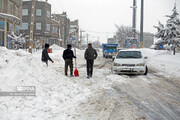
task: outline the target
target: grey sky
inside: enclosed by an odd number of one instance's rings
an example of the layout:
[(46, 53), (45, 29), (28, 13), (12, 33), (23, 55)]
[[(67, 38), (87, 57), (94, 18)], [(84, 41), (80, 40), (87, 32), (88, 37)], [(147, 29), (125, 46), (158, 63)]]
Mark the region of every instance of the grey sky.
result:
[[(132, 9), (129, 7), (133, 5), (132, 4), (133, 0), (49, 0), (49, 3), (53, 4), (52, 5), (52, 12), (58, 13), (62, 13), (63, 10), (67, 12), (68, 16), (71, 20), (78, 19), (79, 19), (80, 23), (80, 28), (86, 30), (101, 32), (116, 32), (116, 28), (114, 24), (121, 25), (132, 25)], [(155, 33), (156, 31), (157, 30), (152, 27), (157, 24), (159, 19), (163, 23), (165, 23), (166, 19), (165, 15), (167, 14), (171, 14), (175, 1), (175, 0), (144, 0), (145, 4), (144, 29), (145, 32), (150, 32)], [(97, 37), (100, 36), (101, 43), (106, 41), (107, 34), (97, 34), (89, 32), (90, 36), (95, 36), (94, 40), (97, 40)], [(140, 26), (139, 27), (140, 19), (140, 4), (141, 0), (137, 0), (138, 7), (137, 16), (137, 30), (139, 30)], [(180, 0), (176, 0), (177, 3), (178, 12), (180, 13)], [(112, 34), (108, 34), (108, 37), (112, 37)]]

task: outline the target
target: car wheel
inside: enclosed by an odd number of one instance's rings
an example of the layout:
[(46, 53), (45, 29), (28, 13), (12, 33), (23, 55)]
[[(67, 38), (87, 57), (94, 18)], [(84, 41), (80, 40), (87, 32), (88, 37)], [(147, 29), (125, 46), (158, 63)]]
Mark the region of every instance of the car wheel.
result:
[(144, 74), (145, 75), (147, 75), (148, 71), (148, 67), (146, 65), (146, 70)]

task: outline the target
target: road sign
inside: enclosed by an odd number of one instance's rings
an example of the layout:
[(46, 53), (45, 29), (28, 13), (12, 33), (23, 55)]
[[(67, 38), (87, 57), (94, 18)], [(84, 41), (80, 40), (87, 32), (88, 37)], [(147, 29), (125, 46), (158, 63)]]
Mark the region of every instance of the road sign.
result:
[(73, 42), (75, 39), (76, 41), (75, 37), (72, 37)]

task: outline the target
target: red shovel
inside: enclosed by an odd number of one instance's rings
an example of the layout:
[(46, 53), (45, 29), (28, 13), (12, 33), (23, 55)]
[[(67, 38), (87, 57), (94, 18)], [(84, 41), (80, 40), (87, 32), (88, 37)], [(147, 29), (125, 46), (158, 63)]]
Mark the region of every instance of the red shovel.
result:
[[(79, 71), (77, 69), (77, 62), (75, 57), (75, 67), (74, 76), (77, 77), (79, 76)], [(76, 57), (76, 42), (75, 40), (74, 51)]]
[(79, 76), (79, 70), (78, 72), (77, 67), (74, 72), (74, 76), (77, 77)]

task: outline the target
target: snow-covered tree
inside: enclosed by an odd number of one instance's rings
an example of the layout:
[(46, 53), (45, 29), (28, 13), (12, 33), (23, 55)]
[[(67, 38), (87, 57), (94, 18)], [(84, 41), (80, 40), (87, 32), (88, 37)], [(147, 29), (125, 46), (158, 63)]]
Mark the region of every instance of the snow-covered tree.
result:
[(174, 53), (175, 56), (175, 48), (178, 47), (179, 47), (180, 43), (180, 22), (179, 15), (176, 8), (176, 3), (173, 10), (173, 14), (171, 15), (166, 15), (166, 17), (170, 18), (167, 21), (166, 25), (163, 25), (160, 21), (157, 27), (156, 25), (155, 28), (157, 28), (158, 32), (155, 35), (156, 38), (159, 38), (159, 41), (155, 44), (165, 44), (172, 45)]
[(20, 49), (18, 48), (23, 48), (24, 45), (27, 44), (26, 38), (28, 37), (23, 35), (25, 34), (21, 34), (18, 36), (13, 33), (15, 32), (10, 32), (12, 33), (8, 35), (8, 38), (12, 39), (8, 42), (8, 46), (13, 45), (15, 50)]

